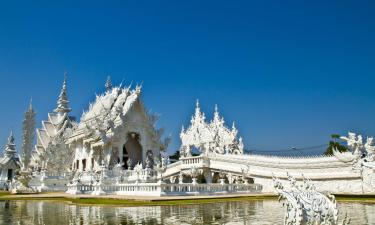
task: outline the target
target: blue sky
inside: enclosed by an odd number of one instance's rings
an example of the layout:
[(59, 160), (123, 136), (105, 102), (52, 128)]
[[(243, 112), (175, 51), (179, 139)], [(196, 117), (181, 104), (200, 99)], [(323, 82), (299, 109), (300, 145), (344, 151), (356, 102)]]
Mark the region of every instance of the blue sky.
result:
[[(375, 13), (375, 2), (369, 1), (250, 1), (139, 1), (86, 2), (67, 1), (63, 3), (2, 1), (0, 5), (0, 97), (1, 112), (0, 144), (4, 145), (11, 128), (16, 134), (18, 147), (20, 147), (20, 137), (23, 114), (32, 95), (37, 115), (37, 127), (55, 107), (64, 72), (68, 72), (69, 96), (73, 110), (72, 114), (78, 117), (99, 92), (103, 92), (106, 76), (110, 75), (115, 83), (143, 83), (143, 98), (148, 108), (161, 114), (159, 125), (165, 127), (167, 134), (172, 134), (173, 142), (169, 151), (175, 151), (179, 145), (179, 133), (182, 125), (187, 126), (194, 109), (195, 99), (200, 99), (202, 108), (210, 119), (216, 103), (229, 125), (235, 120), (247, 149), (272, 150), (312, 146), (327, 143), (331, 133), (344, 134), (350, 130), (367, 135), (375, 135)], [(321, 148), (307, 153), (320, 153)]]

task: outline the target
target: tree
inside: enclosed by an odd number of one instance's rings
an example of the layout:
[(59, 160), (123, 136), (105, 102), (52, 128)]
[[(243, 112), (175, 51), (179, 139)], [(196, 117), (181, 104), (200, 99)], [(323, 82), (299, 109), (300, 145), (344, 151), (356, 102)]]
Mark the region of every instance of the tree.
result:
[(35, 134), (35, 117), (36, 113), (34, 111), (32, 106), (32, 102), (30, 100), (30, 104), (28, 109), (25, 113), (24, 115), (23, 126), (23, 139), (22, 144), (21, 161), (24, 169), (27, 169), (30, 163), (33, 146), (34, 142)]
[(171, 159), (169, 160), (178, 161), (180, 157), (180, 151), (176, 151), (174, 154), (169, 157)]
[(336, 149), (340, 152), (344, 152), (348, 151), (348, 148), (346, 146), (342, 145), (336, 140), (340, 138), (340, 135), (336, 134), (332, 134), (331, 137), (332, 140), (329, 143), (329, 145), (326, 150), (324, 154), (327, 155), (333, 155), (333, 150)]

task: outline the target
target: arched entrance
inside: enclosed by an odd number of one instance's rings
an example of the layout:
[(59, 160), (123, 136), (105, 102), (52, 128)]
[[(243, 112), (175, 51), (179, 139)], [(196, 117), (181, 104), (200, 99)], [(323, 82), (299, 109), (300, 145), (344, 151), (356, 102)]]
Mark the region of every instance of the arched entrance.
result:
[[(125, 169), (132, 168), (137, 164), (142, 162), (142, 147), (139, 142), (140, 138), (138, 134), (134, 133), (129, 133), (128, 136), (127, 142), (124, 144), (122, 149), (123, 153), (123, 157), (124, 167)], [(131, 162), (131, 165), (129, 165), (129, 158)]]

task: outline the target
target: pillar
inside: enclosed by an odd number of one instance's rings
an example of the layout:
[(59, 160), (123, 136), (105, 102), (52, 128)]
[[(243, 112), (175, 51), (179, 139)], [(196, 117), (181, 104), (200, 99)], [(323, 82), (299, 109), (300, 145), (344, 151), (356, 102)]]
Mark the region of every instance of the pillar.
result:
[(203, 171), (203, 174), (207, 184), (213, 183), (212, 182), (212, 180), (213, 178), (211, 170), (209, 168), (205, 168)]

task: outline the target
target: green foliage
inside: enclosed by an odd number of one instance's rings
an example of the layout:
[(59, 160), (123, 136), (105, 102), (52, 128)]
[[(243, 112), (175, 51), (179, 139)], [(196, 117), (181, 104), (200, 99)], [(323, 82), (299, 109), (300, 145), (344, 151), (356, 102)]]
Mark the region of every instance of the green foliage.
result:
[(172, 160), (174, 160), (178, 161), (180, 157), (180, 151), (177, 151), (172, 155), (168, 157)]
[(333, 150), (336, 149), (340, 152), (344, 152), (348, 151), (348, 149), (347, 147), (343, 145), (338, 142), (337, 141), (338, 138), (340, 138), (340, 135), (336, 134), (332, 134), (331, 137), (333, 140), (330, 141), (328, 146), (324, 154), (327, 155), (331, 155), (333, 154)]

